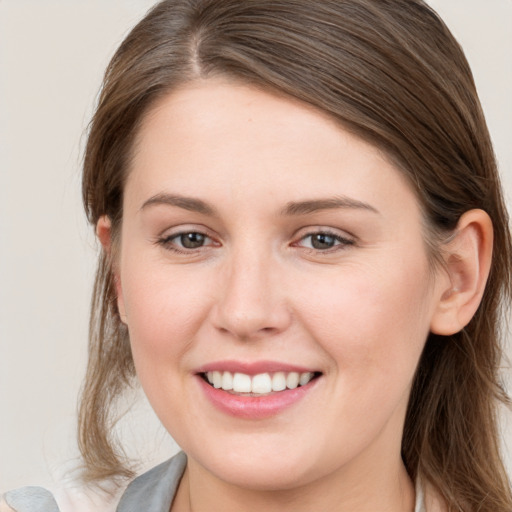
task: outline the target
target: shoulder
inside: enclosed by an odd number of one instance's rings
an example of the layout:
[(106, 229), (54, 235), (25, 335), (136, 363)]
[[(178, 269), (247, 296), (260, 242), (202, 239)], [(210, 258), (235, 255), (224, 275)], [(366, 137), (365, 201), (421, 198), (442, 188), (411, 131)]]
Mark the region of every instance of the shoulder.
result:
[(5, 493), (0, 499), (0, 512), (60, 512), (54, 497), (48, 490), (40, 487), (24, 487)]

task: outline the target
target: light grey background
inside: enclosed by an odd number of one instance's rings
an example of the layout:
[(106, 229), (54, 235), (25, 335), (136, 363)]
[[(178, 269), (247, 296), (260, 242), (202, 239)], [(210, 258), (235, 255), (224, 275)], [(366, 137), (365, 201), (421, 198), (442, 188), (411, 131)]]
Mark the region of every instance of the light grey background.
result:
[[(88, 310), (95, 260), (96, 244), (82, 212), (80, 198), (80, 161), (84, 133), (108, 59), (129, 29), (154, 2), (150, 0), (0, 0), (0, 491), (29, 484), (52, 486), (77, 464), (74, 436), (77, 395), (85, 367)], [(512, 0), (432, 0), (431, 4), (439, 11), (463, 46), (472, 65), (499, 159), (508, 199), (512, 194)], [(169, 456), (176, 448), (155, 419), (147, 404), (142, 400), (122, 424), (122, 434), (132, 454), (143, 456), (146, 466)], [(508, 441), (507, 464), (512, 474), (512, 421), (509, 413), (504, 420), (504, 442)]]

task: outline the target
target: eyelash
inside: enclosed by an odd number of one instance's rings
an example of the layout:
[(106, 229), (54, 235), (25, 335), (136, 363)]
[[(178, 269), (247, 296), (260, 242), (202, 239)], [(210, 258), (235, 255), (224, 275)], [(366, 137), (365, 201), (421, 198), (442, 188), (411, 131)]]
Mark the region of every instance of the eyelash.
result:
[[(180, 232), (167, 236), (156, 239), (157, 244), (172, 252), (180, 254), (193, 254), (204, 249), (206, 247), (219, 245), (209, 236), (205, 232), (191, 230)], [(312, 231), (302, 236), (298, 241), (293, 243), (292, 246), (301, 247), (310, 252), (326, 254), (343, 250), (347, 247), (355, 244), (355, 240), (341, 236), (329, 230), (321, 229), (316, 231)], [(334, 246), (323, 249), (319, 249), (314, 247), (305, 247), (300, 245), (303, 241), (316, 236), (324, 236), (334, 239)], [(194, 248), (185, 248), (181, 243), (181, 247), (176, 244), (176, 240), (187, 235), (193, 235), (202, 237), (206, 240), (210, 240), (210, 243)]]

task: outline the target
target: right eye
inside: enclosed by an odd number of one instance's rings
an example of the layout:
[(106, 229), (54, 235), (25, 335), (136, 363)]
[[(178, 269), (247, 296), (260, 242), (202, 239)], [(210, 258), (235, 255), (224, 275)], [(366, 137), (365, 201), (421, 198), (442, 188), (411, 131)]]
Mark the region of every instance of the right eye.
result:
[[(303, 242), (304, 246), (319, 250), (325, 250), (330, 249), (340, 244), (340, 238), (330, 234), (326, 233), (317, 233), (306, 236)], [(305, 243), (305, 240), (309, 240), (309, 243)]]
[(202, 247), (214, 245), (214, 241), (210, 237), (203, 233), (195, 231), (189, 231), (185, 232), (182, 232), (163, 237), (158, 240), (158, 243), (168, 249), (180, 253), (190, 252), (196, 250), (201, 249)]
[(191, 232), (189, 233), (184, 233), (179, 235), (175, 237), (175, 243), (179, 242), (180, 246), (187, 249), (195, 249), (203, 246), (207, 238), (204, 234), (195, 232)]

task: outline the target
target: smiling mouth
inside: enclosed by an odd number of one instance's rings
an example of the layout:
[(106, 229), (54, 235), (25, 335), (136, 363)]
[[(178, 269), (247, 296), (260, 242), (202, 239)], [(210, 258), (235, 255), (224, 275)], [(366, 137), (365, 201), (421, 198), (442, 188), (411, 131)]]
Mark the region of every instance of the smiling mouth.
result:
[(234, 373), (227, 371), (209, 371), (201, 374), (201, 376), (208, 384), (217, 389), (221, 389), (229, 393), (244, 396), (263, 396), (294, 389), (304, 386), (320, 376), (321, 372), (284, 372), (262, 373), (255, 375), (250, 375), (238, 372)]

